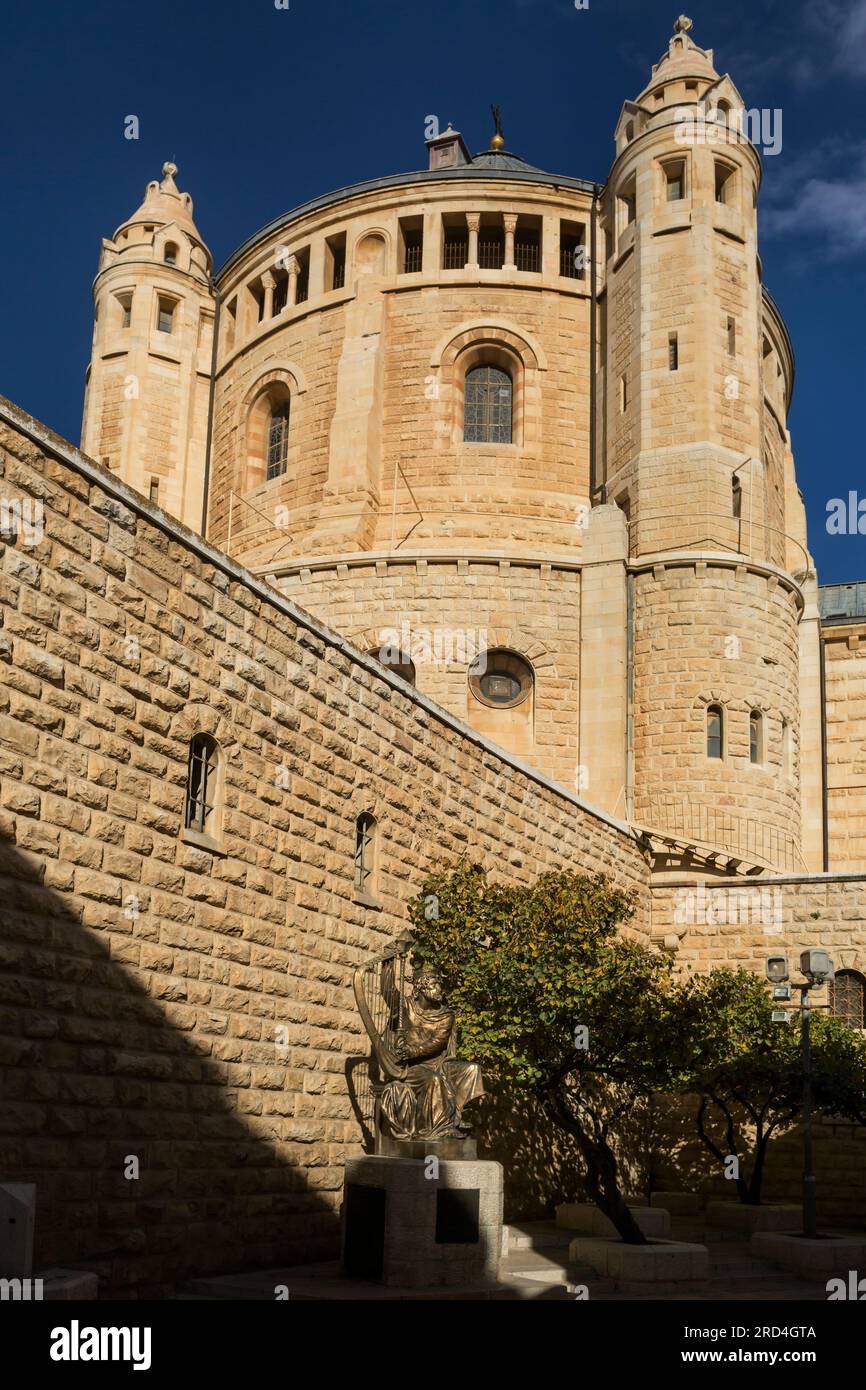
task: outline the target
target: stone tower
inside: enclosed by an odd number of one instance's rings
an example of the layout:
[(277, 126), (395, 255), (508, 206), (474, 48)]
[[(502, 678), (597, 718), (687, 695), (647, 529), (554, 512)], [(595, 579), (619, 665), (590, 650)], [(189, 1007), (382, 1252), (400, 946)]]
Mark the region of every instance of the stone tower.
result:
[(629, 608), (634, 618), (630, 677), (629, 802), (635, 821), (679, 833), (684, 842), (724, 847), (732, 859), (802, 867), (800, 828), (799, 626), (808, 558), (785, 421), (793, 380), (793, 358), (783, 323), (762, 287), (755, 229), (761, 160), (745, 132), (742, 98), (689, 36), (691, 21), (682, 17), (646, 88), (623, 108), (616, 130), (616, 157), (601, 204), (606, 271), (601, 330), (600, 421), (604, 434), (601, 497), (622, 507), (629, 527)]
[(193, 223), (191, 195), (177, 190), (175, 164), (164, 164), (162, 182), (150, 181), (140, 208), (120, 226), (111, 240), (104, 240), (94, 287), (94, 331), (82, 426), (82, 449), (118, 474), (126, 482), (193, 529), (201, 529), (214, 314), (210, 253)]

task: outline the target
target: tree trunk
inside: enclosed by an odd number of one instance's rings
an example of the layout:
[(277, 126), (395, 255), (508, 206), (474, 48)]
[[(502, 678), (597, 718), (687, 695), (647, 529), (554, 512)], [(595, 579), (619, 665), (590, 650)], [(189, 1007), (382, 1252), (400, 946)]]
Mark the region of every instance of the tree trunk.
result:
[(576, 1139), (586, 1166), (586, 1185), (588, 1194), (593, 1202), (612, 1223), (625, 1244), (635, 1245), (646, 1244), (648, 1239), (640, 1228), (619, 1189), (616, 1157), (605, 1139), (593, 1140), (559, 1096), (546, 1098), (545, 1108), (553, 1123)]
[(761, 1205), (761, 1199), (762, 1183), (766, 1156), (770, 1135), (764, 1134), (759, 1127), (756, 1133), (754, 1162), (748, 1188), (748, 1196), (745, 1200), (750, 1205)]
[[(717, 1161), (723, 1166), (727, 1157), (707, 1133), (705, 1128), (704, 1121), (709, 1098), (703, 1095), (696, 1118), (697, 1131), (701, 1141)], [(752, 1200), (749, 1187), (740, 1172), (740, 1166), (738, 1161), (738, 1176), (734, 1179), (738, 1200), (743, 1204), (749, 1204)], [(714, 1102), (727, 1117), (727, 1133), (729, 1148), (732, 1154), (739, 1159), (739, 1155), (735, 1152), (732, 1117), (719, 1100)]]

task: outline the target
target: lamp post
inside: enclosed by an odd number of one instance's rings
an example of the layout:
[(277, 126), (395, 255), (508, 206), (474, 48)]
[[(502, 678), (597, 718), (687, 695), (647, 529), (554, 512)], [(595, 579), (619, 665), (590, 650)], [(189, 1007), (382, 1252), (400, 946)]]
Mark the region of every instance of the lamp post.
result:
[(803, 1236), (814, 1238), (817, 1234), (816, 1199), (816, 1180), (813, 1168), (810, 1018), (811, 1018), (810, 989), (819, 988), (834, 977), (834, 964), (825, 950), (804, 950), (800, 957), (800, 968), (805, 980), (788, 987), (785, 983), (789, 978), (787, 957), (781, 956), (769, 957), (766, 963), (766, 974), (774, 986), (774, 998), (790, 998), (791, 987), (801, 992), (801, 1029), (803, 1068), (804, 1163), (803, 1168)]

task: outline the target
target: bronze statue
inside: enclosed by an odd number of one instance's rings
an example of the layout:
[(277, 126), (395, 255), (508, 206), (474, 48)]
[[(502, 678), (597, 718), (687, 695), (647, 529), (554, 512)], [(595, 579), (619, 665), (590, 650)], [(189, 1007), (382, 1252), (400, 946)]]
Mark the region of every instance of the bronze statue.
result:
[(354, 975), (355, 997), (382, 1077), (374, 1081), (377, 1104), (377, 1119), (382, 1131), (397, 1139), (430, 1139), (463, 1138), (468, 1130), (461, 1116), (466, 1104), (484, 1094), (480, 1066), (457, 1059), (454, 1015), (445, 1002), (441, 981), (435, 971), (425, 968), (415, 973), (410, 985), (405, 978), (410, 942), (405, 937)]

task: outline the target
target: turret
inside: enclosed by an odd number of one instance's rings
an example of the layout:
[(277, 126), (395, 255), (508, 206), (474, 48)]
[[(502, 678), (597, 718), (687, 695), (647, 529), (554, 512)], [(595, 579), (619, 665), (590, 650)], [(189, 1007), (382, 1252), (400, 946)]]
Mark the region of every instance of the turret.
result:
[[(628, 518), (633, 624), (632, 804), (636, 820), (681, 834), (686, 841), (723, 846), (734, 860), (762, 860), (790, 868), (799, 863), (797, 633), (803, 594), (786, 568), (787, 406), (793, 370), (784, 329), (763, 294), (755, 228), (761, 161), (746, 132), (742, 100), (730, 78), (716, 73), (712, 55), (690, 39), (691, 20), (679, 18), (668, 48), (637, 100), (625, 103), (616, 130), (616, 155), (603, 201), (605, 273), (602, 313), (604, 500), (618, 504)], [(768, 387), (768, 353), (775, 367)]]
[(149, 182), (142, 205), (103, 243), (94, 287), (94, 331), (82, 427), (82, 449), (123, 478), (127, 483), (196, 531), (201, 529), (214, 306), (211, 284), (212, 258), (193, 221), (191, 196), (176, 187), (177, 166), (165, 163), (161, 182)]

